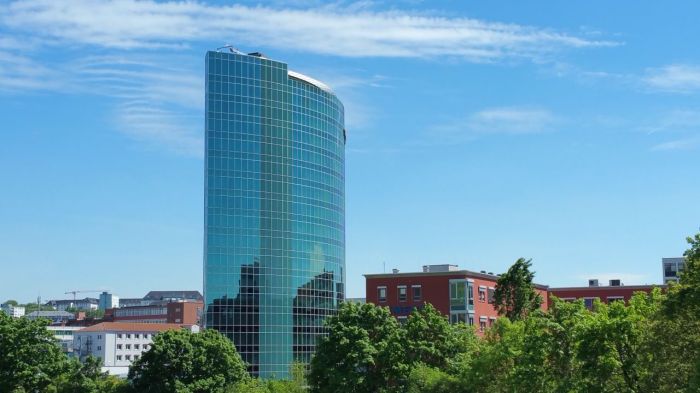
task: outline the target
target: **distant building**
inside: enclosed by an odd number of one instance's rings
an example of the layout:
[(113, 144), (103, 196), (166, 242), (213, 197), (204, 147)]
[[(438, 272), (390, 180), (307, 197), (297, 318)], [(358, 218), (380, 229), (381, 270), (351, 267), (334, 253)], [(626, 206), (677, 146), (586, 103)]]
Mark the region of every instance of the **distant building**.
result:
[(111, 308), (116, 308), (120, 306), (119, 297), (107, 292), (103, 292), (100, 294), (98, 308), (101, 310), (105, 310)]
[(351, 303), (364, 304), (366, 303), (366, 298), (362, 297), (364, 298), (347, 298), (346, 297), (345, 302)]
[(150, 348), (154, 335), (167, 330), (186, 328), (196, 332), (200, 331), (197, 326), (186, 326), (179, 324), (120, 323), (116, 322), (103, 322), (74, 332), (73, 345), (74, 356), (77, 356), (83, 362), (88, 355), (98, 358), (103, 362), (102, 371), (113, 375), (126, 376), (129, 368), (133, 361), (138, 360), (141, 355)]
[(11, 317), (15, 318), (19, 318), (25, 315), (25, 307), (21, 306), (16, 306), (9, 304), (4, 304), (0, 305), (0, 310), (5, 313)]
[(73, 343), (74, 333), (79, 330), (85, 328), (82, 326), (67, 326), (59, 325), (57, 326), (47, 326), (47, 330), (52, 332), (63, 352), (70, 355), (73, 353)]
[[(421, 272), (400, 273), (396, 268), (392, 273), (374, 274), (365, 274), (366, 282), (366, 302), (388, 307), (391, 313), (401, 322), (405, 321), (414, 308), (421, 308), (427, 303), (431, 304), (453, 323), (461, 322), (475, 326), (482, 332), (494, 323), (498, 316), (493, 304), (493, 297), (498, 276), (491, 273), (461, 270), (455, 265), (426, 265)], [(547, 308), (547, 286), (535, 284), (536, 289), (543, 298), (543, 309)]]
[(152, 304), (162, 302), (193, 301), (203, 302), (203, 298), (202, 294), (198, 291), (186, 290), (188, 291), (151, 291), (146, 294), (143, 298), (144, 301), (149, 302), (148, 304)]
[(589, 279), (589, 286), (581, 287), (569, 287), (549, 288), (550, 302), (553, 295), (562, 300), (569, 301), (574, 301), (582, 298), (587, 308), (592, 309), (594, 300), (598, 299), (602, 302), (607, 304), (616, 301), (622, 301), (627, 302), (637, 292), (643, 292), (650, 293), (656, 286), (665, 289), (665, 285), (636, 285), (626, 286), (618, 279), (609, 280), (608, 286), (600, 286), (598, 279)]
[(680, 274), (685, 268), (686, 262), (685, 257), (675, 257), (671, 258), (662, 258), (663, 279), (663, 283), (675, 282), (679, 282)]
[(97, 298), (91, 298), (87, 297), (83, 299), (78, 299), (52, 300), (48, 301), (45, 305), (50, 306), (59, 311), (65, 311), (69, 309), (73, 309), (89, 311), (98, 309), (99, 301)]
[(143, 300), (143, 298), (120, 298), (119, 301), (119, 306), (122, 307), (127, 307), (138, 306), (147, 305), (146, 301)]
[(26, 315), (26, 319), (27, 318), (31, 320), (42, 319), (49, 319), (52, 324), (59, 324), (64, 323), (70, 320), (75, 318), (75, 315), (72, 313), (64, 311), (33, 311)]
[(122, 307), (107, 310), (103, 319), (110, 321), (119, 322), (156, 323), (173, 323), (189, 325), (199, 324), (204, 308), (203, 302), (191, 301), (180, 301), (161, 304)]

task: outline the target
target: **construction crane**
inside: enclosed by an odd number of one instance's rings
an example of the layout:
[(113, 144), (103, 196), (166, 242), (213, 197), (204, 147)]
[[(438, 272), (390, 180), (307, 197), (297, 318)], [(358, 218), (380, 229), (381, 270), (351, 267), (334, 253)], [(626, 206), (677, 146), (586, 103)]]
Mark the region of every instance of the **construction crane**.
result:
[(64, 293), (67, 294), (71, 294), (73, 295), (73, 299), (75, 302), (76, 298), (76, 294), (81, 293), (89, 293), (100, 292), (109, 291), (104, 289), (99, 289), (97, 290), (78, 290), (68, 291)]

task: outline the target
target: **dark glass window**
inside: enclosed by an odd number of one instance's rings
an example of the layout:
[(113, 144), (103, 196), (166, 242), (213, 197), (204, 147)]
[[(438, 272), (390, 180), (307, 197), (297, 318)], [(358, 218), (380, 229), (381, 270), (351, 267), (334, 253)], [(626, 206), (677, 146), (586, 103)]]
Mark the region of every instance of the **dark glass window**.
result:
[(381, 302), (386, 302), (387, 296), (387, 291), (386, 287), (378, 287), (378, 301)]
[(413, 286), (412, 289), (412, 296), (414, 301), (421, 301), (422, 299), (422, 287), (420, 286)]
[(407, 300), (407, 287), (405, 286), (399, 286), (397, 287), (398, 291), (398, 300), (403, 302)]

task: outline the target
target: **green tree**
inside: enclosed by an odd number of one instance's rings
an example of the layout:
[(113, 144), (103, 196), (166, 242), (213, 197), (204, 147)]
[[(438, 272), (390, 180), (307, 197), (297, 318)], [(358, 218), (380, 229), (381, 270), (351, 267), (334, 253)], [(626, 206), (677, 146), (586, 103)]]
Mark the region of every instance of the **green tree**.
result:
[(458, 387), (458, 383), (457, 378), (441, 369), (435, 368), (422, 364), (417, 364), (410, 372), (405, 393), (453, 393)]
[(402, 348), (403, 341), (402, 332), (396, 320), (387, 309), (368, 304), (343, 303), (338, 310), (338, 314), (328, 319), (326, 325), (329, 334), (320, 340), (311, 363), (309, 382), (313, 391), (324, 393), (339, 392), (368, 393), (402, 391), (409, 369)]
[(11, 318), (0, 311), (0, 392), (42, 392), (67, 369), (67, 359), (56, 343), (54, 337), (46, 328), (48, 321), (44, 320), (31, 320), (24, 318)]
[(108, 374), (101, 371), (102, 362), (98, 359), (93, 357), (88, 357), (82, 364), (76, 359), (71, 359), (66, 370), (52, 385), (54, 385), (48, 391), (58, 393), (112, 393), (127, 392), (127, 387), (126, 382), (114, 376), (109, 376)]
[(18, 306), (18, 302), (15, 300), (10, 299), (6, 301), (2, 304), (5, 304), (13, 306)]
[(206, 393), (221, 390), (228, 385), (232, 385), (248, 377), (244, 364), (231, 341), (215, 330), (206, 329), (197, 334), (185, 329), (164, 331), (154, 337), (151, 348), (132, 364), (128, 378), (137, 392), (168, 393), (172, 392), (183, 393)]
[(505, 274), (501, 275), (498, 280), (496, 286), (494, 296), (495, 307), (500, 314), (505, 316), (512, 321), (524, 319), (529, 313), (539, 308), (542, 303), (542, 299), (535, 289), (533, 284), (534, 272), (530, 272), (531, 261), (520, 257), (509, 269)]
[(408, 362), (413, 364), (420, 363), (440, 369), (445, 369), (451, 360), (459, 354), (468, 352), (476, 339), (472, 329), (464, 329), (449, 323), (446, 317), (431, 305), (427, 304), (422, 308), (413, 310), (403, 328), (405, 332), (405, 342), (404, 346)]

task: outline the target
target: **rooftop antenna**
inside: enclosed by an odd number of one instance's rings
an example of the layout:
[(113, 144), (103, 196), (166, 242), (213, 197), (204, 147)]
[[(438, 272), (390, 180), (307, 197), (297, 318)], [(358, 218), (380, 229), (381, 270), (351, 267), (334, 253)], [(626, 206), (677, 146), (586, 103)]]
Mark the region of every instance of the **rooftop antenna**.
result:
[(383, 261), (383, 273), (386, 273), (386, 263), (387, 262)]

